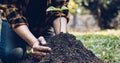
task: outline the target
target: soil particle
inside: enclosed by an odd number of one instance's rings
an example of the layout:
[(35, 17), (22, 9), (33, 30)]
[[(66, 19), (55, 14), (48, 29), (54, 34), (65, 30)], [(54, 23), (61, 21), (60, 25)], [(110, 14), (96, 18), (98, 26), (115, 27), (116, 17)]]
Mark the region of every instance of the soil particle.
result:
[(47, 42), (47, 46), (51, 47), (52, 48), (52, 52), (47, 56), (42, 58), (42, 60), (38, 63), (103, 63), (99, 58), (94, 55), (96, 54), (93, 54), (93, 52), (85, 48), (85, 47), (80, 40), (76, 40), (76, 37), (74, 35), (67, 33), (60, 33), (60, 34), (53, 37), (47, 40), (48, 44)]

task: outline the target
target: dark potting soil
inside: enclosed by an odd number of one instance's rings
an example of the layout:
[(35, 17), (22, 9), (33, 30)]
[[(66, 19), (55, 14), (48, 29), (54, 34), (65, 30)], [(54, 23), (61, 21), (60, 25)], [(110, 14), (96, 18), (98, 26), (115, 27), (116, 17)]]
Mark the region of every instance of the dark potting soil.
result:
[(47, 42), (48, 44), (46, 45), (52, 48), (52, 53), (51, 51), (50, 55), (47, 56), (42, 58), (42, 60), (38, 63), (103, 63), (99, 58), (94, 55), (96, 54), (93, 54), (93, 52), (85, 48), (81, 41), (80, 40), (76, 40), (76, 37), (74, 35), (66, 33), (60, 33), (60, 34), (53, 37), (47, 40)]

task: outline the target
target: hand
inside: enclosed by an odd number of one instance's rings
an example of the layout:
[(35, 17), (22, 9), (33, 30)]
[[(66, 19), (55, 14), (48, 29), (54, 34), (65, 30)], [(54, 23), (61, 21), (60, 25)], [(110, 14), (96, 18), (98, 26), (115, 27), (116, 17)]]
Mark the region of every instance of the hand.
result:
[(43, 57), (49, 54), (51, 50), (51, 48), (46, 46), (42, 46), (46, 44), (46, 42), (44, 38), (43, 37), (39, 37), (37, 42), (35, 42), (32, 48), (32, 53), (36, 59), (40, 59), (39, 60)]

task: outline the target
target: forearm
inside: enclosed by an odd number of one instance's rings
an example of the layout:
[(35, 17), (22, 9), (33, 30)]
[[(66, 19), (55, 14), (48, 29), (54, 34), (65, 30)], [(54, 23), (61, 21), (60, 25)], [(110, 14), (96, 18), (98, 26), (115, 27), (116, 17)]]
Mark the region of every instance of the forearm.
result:
[(13, 29), (19, 36), (23, 39), (32, 47), (35, 41), (36, 43), (38, 41), (36, 37), (32, 34), (26, 25), (22, 25), (18, 27)]
[(63, 17), (60, 17), (58, 18), (53, 21), (53, 25), (55, 33), (55, 34), (59, 34), (61, 32), (66, 33), (67, 31), (67, 19)]
[(7, 4), (3, 4), (1, 5), (3, 10), (5, 14), (5, 18), (6, 17), (11, 28), (13, 28), (14, 31), (22, 38), (32, 47), (32, 45), (35, 44), (33, 43), (37, 41), (37, 40), (34, 36), (29, 30), (27, 26), (28, 25), (27, 20), (22, 14), (21, 12), (18, 12), (22, 10), (19, 8), (14, 4), (8, 5)]

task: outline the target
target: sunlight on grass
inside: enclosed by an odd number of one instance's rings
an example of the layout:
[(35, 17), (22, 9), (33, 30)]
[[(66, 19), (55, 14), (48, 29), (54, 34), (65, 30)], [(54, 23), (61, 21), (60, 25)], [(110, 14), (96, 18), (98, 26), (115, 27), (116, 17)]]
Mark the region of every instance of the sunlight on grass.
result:
[(103, 31), (91, 32), (70, 32), (71, 34), (78, 35), (83, 35), (86, 34), (84, 35), (88, 34), (92, 34), (105, 35), (111, 35), (120, 36), (120, 30), (103, 30)]
[(104, 63), (120, 63), (120, 30), (105, 30), (107, 31), (93, 32), (88, 32), (84, 33), (76, 32), (70, 32), (70, 33), (75, 35), (77, 38), (77, 39), (82, 41), (86, 48), (87, 48), (92, 51), (94, 51), (92, 52), (96, 54), (96, 56), (97, 56), (103, 60), (106, 62)]

